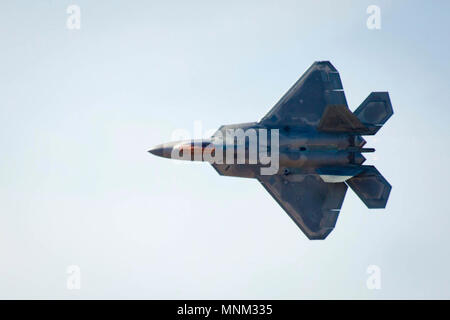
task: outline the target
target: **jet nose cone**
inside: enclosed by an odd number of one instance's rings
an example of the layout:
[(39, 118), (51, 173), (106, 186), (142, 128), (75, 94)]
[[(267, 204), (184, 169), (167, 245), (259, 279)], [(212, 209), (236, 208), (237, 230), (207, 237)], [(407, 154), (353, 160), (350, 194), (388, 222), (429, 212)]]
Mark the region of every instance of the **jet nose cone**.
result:
[(162, 145), (158, 145), (154, 147), (149, 150), (148, 152), (153, 154), (154, 155), (161, 157), (164, 157), (164, 147)]

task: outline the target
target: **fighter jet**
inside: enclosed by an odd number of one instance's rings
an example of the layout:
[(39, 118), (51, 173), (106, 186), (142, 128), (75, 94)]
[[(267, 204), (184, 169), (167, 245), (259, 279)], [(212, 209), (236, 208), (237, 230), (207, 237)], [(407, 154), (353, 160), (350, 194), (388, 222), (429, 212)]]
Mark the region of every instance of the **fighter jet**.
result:
[(148, 151), (152, 154), (166, 158), (205, 161), (209, 162), (220, 175), (236, 177), (256, 178), (299, 227), (309, 239), (325, 239), (334, 228), (348, 187), (352, 189), (369, 209), (385, 208), (392, 187), (375, 167), (370, 165), (362, 165), (365, 159), (362, 153), (376, 151), (371, 148), (364, 148), (365, 142), (362, 135), (375, 135), (392, 115), (393, 111), (388, 92), (371, 92), (355, 111), (351, 112), (347, 104), (339, 73), (329, 61), (320, 61), (314, 63), (260, 121), (256, 122), (221, 126), (210, 139), (179, 141), (159, 145)]

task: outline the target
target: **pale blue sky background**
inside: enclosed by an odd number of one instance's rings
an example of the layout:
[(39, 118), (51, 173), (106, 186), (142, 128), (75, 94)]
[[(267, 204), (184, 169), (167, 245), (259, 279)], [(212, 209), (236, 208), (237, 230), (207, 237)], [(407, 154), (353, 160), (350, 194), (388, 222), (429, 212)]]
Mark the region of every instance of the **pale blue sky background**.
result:
[[(0, 298), (260, 298), (265, 299), (324, 298), (450, 298), (449, 122), (449, 16), (449, 1), (246, 1), (7, 1), (0, 3), (0, 260)], [(170, 140), (175, 129), (193, 130), (194, 120), (201, 120), (205, 129), (260, 119), (315, 60), (330, 60), (340, 72), (349, 105), (353, 111), (370, 92), (389, 90), (395, 114), (367, 146), (378, 149), (366, 164), (374, 164), (394, 187), (386, 210), (368, 210), (350, 189), (335, 229), (325, 241), (309, 241), (257, 181), (219, 176), (209, 164), (177, 163), (149, 155), (146, 151), (150, 146)], [(66, 290), (66, 266), (74, 264), (81, 267), (81, 291)], [(366, 7), (372, 3), (381, 7), (382, 30), (366, 29)], [(81, 31), (66, 29), (67, 5), (74, 3), (81, 7)], [(373, 263), (381, 268), (382, 290), (368, 290), (366, 268)]]

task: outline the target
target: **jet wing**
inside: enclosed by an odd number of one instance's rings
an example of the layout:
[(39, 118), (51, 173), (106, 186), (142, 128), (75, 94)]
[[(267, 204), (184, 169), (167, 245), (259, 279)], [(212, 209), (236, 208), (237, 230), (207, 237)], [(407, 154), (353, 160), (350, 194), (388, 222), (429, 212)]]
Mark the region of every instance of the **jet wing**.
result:
[(340, 77), (338, 72), (330, 62), (326, 61), (320, 61), (313, 64), (287, 92), (273, 108), (260, 120), (260, 124), (270, 127), (280, 127), (288, 129), (290, 126), (315, 128), (319, 123), (327, 105), (343, 105), (348, 108)]
[(347, 187), (346, 183), (325, 183), (317, 174), (305, 174), (303, 175), (282, 175), (258, 176), (257, 178), (265, 188), (274, 198), (306, 235), (310, 239), (325, 239), (334, 228), (346, 193)]

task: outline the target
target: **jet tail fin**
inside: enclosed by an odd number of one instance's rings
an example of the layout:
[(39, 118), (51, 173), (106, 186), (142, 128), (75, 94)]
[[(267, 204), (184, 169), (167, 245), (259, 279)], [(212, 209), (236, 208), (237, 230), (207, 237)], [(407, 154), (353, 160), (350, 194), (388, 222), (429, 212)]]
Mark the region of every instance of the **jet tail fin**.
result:
[(346, 184), (352, 188), (352, 189), (358, 196), (366, 205), (369, 209), (378, 208), (385, 208), (387, 203), (390, 192), (392, 188), (388, 181), (386, 180), (374, 166), (362, 166), (363, 171), (357, 175), (346, 181)]
[(393, 110), (388, 92), (372, 92), (361, 104), (353, 114), (360, 120), (362, 124), (368, 128), (369, 132), (364, 134), (373, 135), (377, 133), (377, 132), (386, 122), (393, 114)]
[(361, 135), (374, 135), (392, 115), (393, 111), (388, 92), (372, 92), (361, 104), (353, 114), (346, 105), (329, 105), (327, 106), (317, 127), (318, 131), (334, 133), (351, 133)]
[(369, 132), (367, 127), (350, 111), (346, 105), (328, 105), (325, 110), (317, 128), (318, 131), (334, 133), (352, 133), (359, 134), (362, 132)]

